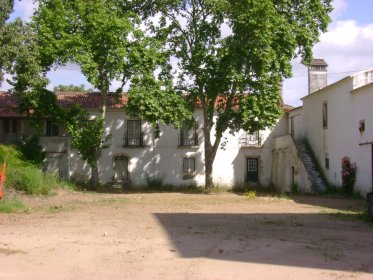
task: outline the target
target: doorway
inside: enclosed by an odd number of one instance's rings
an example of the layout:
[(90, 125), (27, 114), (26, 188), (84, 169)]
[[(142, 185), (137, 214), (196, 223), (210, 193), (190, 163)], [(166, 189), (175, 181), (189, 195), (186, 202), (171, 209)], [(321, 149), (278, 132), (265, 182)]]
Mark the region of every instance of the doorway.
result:
[(128, 157), (124, 155), (118, 155), (114, 157), (114, 182), (119, 183), (124, 183), (128, 182)]
[(258, 158), (247, 158), (247, 181), (252, 182), (257, 182), (258, 180), (259, 175), (258, 170)]

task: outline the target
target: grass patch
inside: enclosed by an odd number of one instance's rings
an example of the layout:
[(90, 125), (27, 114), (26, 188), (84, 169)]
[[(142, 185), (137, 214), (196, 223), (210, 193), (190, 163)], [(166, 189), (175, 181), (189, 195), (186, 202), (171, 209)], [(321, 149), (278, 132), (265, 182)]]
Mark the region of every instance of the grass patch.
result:
[(245, 197), (249, 199), (255, 199), (256, 197), (256, 192), (255, 190), (253, 191), (249, 191), (244, 194)]
[(15, 213), (24, 212), (28, 210), (28, 209), (21, 200), (15, 197), (10, 197), (4, 196), (0, 201), (0, 212), (5, 213)]
[(337, 219), (343, 220), (346, 221), (360, 221), (364, 222), (369, 223), (369, 225), (373, 227), (373, 225), (371, 221), (367, 212), (368, 211), (358, 210), (339, 210), (328, 208), (322, 207), (321, 211), (319, 211), (323, 214), (326, 214)]

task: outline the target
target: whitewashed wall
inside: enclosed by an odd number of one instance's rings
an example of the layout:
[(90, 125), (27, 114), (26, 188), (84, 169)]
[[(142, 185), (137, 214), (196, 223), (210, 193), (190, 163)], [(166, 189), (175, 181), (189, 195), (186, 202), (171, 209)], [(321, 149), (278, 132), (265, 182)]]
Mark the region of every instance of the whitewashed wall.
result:
[[(136, 185), (145, 185), (147, 177), (163, 178), (163, 183), (177, 185), (203, 185), (205, 177), (204, 166), (204, 144), (202, 111), (198, 108), (194, 115), (198, 125), (197, 131), (198, 135), (198, 146), (188, 147), (178, 147), (178, 139), (180, 130), (170, 126), (161, 126), (161, 134), (158, 139), (154, 139), (153, 130), (147, 123), (142, 122), (142, 129), (144, 136), (144, 147), (128, 147), (122, 146), (126, 123), (129, 118), (122, 110), (108, 110), (105, 122), (107, 132), (113, 134), (110, 147), (103, 150), (99, 163), (99, 178), (104, 183), (113, 181), (114, 156), (120, 154), (130, 158), (128, 167), (130, 183)], [(233, 135), (228, 132), (224, 133), (223, 139), (226, 140), (226, 145), (221, 145), (217, 153), (213, 168), (213, 178), (215, 183), (226, 186), (241, 185), (246, 183), (247, 157), (255, 157), (259, 159), (259, 183), (265, 186), (269, 185), (271, 181), (272, 155), (272, 141), (271, 130), (261, 132), (264, 144), (260, 147), (240, 147), (239, 138), (244, 132), (242, 131)], [(90, 167), (80, 159), (78, 152), (72, 147), (70, 155), (70, 179), (86, 182), (90, 175)], [(196, 172), (191, 175), (183, 173), (182, 168), (184, 157), (195, 157)]]
[[(304, 124), (305, 134), (316, 155), (323, 170), (330, 183), (338, 186), (342, 186), (341, 169), (341, 162), (343, 157), (348, 157), (357, 164), (357, 180), (354, 189), (363, 195), (371, 190), (372, 186), (371, 170), (372, 170), (370, 145), (360, 145), (360, 144), (373, 141), (373, 111), (371, 107), (373, 103), (373, 86), (370, 80), (366, 80), (368, 84), (364, 86), (361, 82), (363, 74), (348, 77), (319, 91), (305, 97), (303, 99)], [(325, 101), (328, 105), (328, 127), (324, 129), (322, 123), (322, 105)], [(360, 134), (359, 127), (359, 121), (365, 119), (365, 132)], [(329, 158), (329, 168), (325, 168), (325, 158)]]

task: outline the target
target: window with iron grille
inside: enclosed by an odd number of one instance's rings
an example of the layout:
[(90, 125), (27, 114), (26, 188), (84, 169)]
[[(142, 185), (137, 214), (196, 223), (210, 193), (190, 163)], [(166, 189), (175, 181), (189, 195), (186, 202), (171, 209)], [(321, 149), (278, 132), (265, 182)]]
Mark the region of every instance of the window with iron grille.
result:
[(198, 128), (197, 122), (193, 122), (195, 123), (191, 126), (186, 124), (183, 124), (180, 130), (179, 139), (179, 146), (196, 146), (198, 145), (198, 141), (197, 126)]
[(246, 147), (255, 146), (259, 146), (261, 145), (261, 141), (260, 132), (258, 131), (256, 131), (252, 133), (247, 132), (241, 135), (239, 139), (239, 145), (242, 146)]
[(195, 172), (195, 158), (193, 157), (187, 157), (189, 158), (184, 158), (183, 161), (183, 172), (186, 173), (191, 173)]
[(125, 133), (124, 141), (126, 146), (141, 146), (143, 145), (141, 127), (141, 121), (139, 120), (127, 120), (127, 129)]

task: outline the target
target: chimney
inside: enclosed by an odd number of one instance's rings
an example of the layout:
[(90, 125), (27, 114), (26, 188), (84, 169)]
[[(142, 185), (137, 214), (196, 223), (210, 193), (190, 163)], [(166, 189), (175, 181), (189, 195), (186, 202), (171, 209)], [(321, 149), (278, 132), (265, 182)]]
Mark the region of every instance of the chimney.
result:
[(308, 94), (310, 94), (319, 90), (327, 86), (327, 68), (328, 64), (326, 63), (324, 59), (313, 59), (309, 67), (308, 68), (308, 88), (309, 86)]

